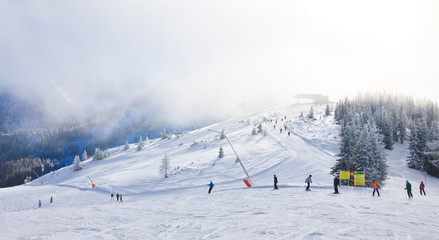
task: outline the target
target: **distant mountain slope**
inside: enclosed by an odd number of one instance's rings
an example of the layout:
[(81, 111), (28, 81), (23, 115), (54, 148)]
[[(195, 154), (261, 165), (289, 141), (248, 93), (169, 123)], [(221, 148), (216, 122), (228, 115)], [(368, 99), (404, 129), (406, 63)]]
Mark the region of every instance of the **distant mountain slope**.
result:
[[(106, 191), (123, 188), (125, 192), (137, 193), (181, 187), (197, 186), (201, 184), (193, 178), (198, 175), (203, 183), (209, 180), (219, 183), (240, 182), (246, 176), (239, 163), (235, 162), (236, 157), (226, 139), (221, 139), (219, 134), (208, 130), (224, 131), (236, 150), (246, 169), (253, 179), (256, 186), (270, 182), (273, 174), (277, 174), (283, 183), (299, 184), (296, 180), (296, 176), (306, 176), (315, 172), (315, 178), (321, 182), (331, 181), (332, 176), (328, 173), (334, 162), (334, 155), (337, 148), (337, 127), (333, 122), (332, 117), (322, 117), (318, 120), (312, 120), (298, 117), (302, 111), (307, 111), (311, 105), (302, 105), (281, 110), (250, 115), (248, 117), (232, 119), (219, 124), (215, 124), (198, 130), (176, 135), (168, 139), (155, 139), (147, 142), (143, 150), (137, 151), (137, 144), (132, 144), (129, 150), (123, 152), (123, 146), (109, 150), (113, 155), (104, 160), (85, 163), (81, 171), (69, 174), (75, 174), (75, 179), (66, 179), (69, 185), (75, 185), (83, 181), (88, 176), (93, 177), (99, 187)], [(171, 177), (165, 182), (159, 172), (159, 166), (166, 153), (170, 159), (171, 171)], [(265, 130), (256, 135), (252, 135), (252, 129), (256, 127), (261, 122)], [(59, 178), (51, 179), (56, 175), (50, 174), (42, 178), (49, 182), (54, 181), (60, 182)], [(218, 158), (219, 147), (225, 148), (225, 158)], [(63, 172), (71, 170), (67, 168), (59, 171)], [(130, 190), (130, 185), (136, 187)], [(319, 112), (319, 116), (324, 114)]]
[[(4, 187), (22, 184), (26, 176), (30, 175), (35, 178), (37, 173), (42, 176), (49, 171), (71, 164), (75, 155), (81, 155), (84, 150), (93, 155), (96, 147), (103, 149), (123, 144), (127, 141), (131, 143), (138, 141), (140, 137), (145, 138), (157, 138), (165, 130), (171, 132), (175, 130), (172, 126), (168, 126), (158, 118), (151, 116), (149, 111), (145, 111), (145, 106), (137, 102), (127, 106), (120, 106), (98, 113), (86, 113), (74, 119), (66, 119), (62, 122), (51, 120), (50, 116), (45, 113), (44, 108), (36, 96), (32, 102), (3, 91), (0, 95), (0, 170), (7, 168), (1, 164), (6, 161), (10, 161), (16, 171), (9, 176), (4, 175), (0, 176), (0, 187)], [(23, 164), (17, 162), (24, 158), (42, 158), (44, 167), (32, 165), (25, 166), (24, 170), (20, 170)]]

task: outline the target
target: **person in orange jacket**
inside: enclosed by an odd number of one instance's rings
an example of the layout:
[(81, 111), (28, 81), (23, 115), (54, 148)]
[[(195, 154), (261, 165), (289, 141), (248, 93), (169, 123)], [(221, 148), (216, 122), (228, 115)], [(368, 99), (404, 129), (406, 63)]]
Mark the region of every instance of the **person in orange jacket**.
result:
[(375, 181), (377, 180), (373, 180), (372, 184), (371, 182), (371, 186), (374, 190), (373, 191), (373, 197), (375, 193), (375, 191), (376, 191), (378, 195), (379, 198), (380, 194), (378, 190), (379, 186), (377, 182)]

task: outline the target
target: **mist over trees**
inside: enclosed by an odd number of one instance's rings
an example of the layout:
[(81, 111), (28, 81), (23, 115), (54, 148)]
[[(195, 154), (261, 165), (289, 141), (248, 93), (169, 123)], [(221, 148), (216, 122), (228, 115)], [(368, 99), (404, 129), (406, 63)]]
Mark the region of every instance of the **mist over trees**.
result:
[(399, 96), (387, 94), (377, 94), (375, 95), (361, 95), (352, 100), (346, 99), (337, 103), (334, 115), (335, 120), (340, 126), (340, 133), (341, 139), (340, 152), (337, 156), (336, 163), (332, 170), (332, 174), (339, 171), (354, 171), (361, 170), (366, 172), (366, 183), (370, 183), (374, 179), (380, 182), (384, 181), (387, 175), (387, 169), (386, 160), (383, 148), (391, 150), (396, 142), (404, 143), (408, 139), (410, 154), (407, 158), (408, 167), (424, 171), (439, 178), (439, 158), (437, 150), (439, 149), (439, 112), (437, 104), (430, 101), (414, 101), (412, 97)]
[[(165, 127), (174, 131), (172, 127), (164, 126), (162, 122), (155, 122), (154, 118), (149, 116), (137, 105), (124, 106), (98, 114), (84, 114), (82, 119), (68, 119), (61, 122), (56, 122), (47, 117), (43, 108), (43, 104), (33, 97), (31, 102), (6, 92), (0, 92), (0, 170), (4, 168), (10, 170), (9, 165), (17, 165), (25, 164), (25, 167), (14, 167), (11, 174), (1, 176), (7, 184), (0, 186), (7, 187), (23, 183), (28, 171), (23, 169), (32, 169), (39, 170), (29, 161), (21, 162), (21, 159), (49, 159), (53, 170), (72, 164), (76, 155), (81, 155), (84, 150), (91, 155), (95, 155), (94, 150), (98, 147), (104, 149), (124, 144), (128, 141), (131, 143), (138, 142), (138, 135), (154, 137), (160, 136), (160, 131)], [(7, 180), (8, 176), (14, 179)]]

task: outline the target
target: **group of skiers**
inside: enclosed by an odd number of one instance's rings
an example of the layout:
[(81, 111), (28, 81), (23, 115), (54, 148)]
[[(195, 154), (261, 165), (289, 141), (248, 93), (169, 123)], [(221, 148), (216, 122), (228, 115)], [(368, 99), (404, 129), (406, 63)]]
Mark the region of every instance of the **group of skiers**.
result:
[[(117, 193), (116, 196), (116, 201), (124, 202), (123, 201), (123, 199), (122, 194)], [(114, 199), (114, 195), (112, 192), (110, 196), (111, 196), (111, 201), (115, 200)]]
[[(42, 206), (42, 201), (40, 198), (38, 202), (38, 207), (41, 208)], [(51, 196), (50, 199), (50, 204), (54, 203), (53, 202), (53, 196)]]
[[(378, 197), (380, 197), (379, 188), (378, 182), (374, 179), (370, 185), (373, 189), (372, 196), (375, 196), (375, 192), (377, 193)], [(339, 194), (338, 187), (341, 186), (339, 178), (336, 176), (334, 176), (333, 184), (334, 188), (334, 194)], [(306, 186), (305, 190), (307, 191), (311, 191), (310, 186), (312, 182), (312, 175), (309, 175), (305, 180)], [(407, 190), (408, 198), (413, 197), (413, 195), (411, 191), (411, 186), (410, 182), (406, 179), (406, 188), (403, 190)], [(422, 180), (419, 186), (420, 191), (420, 195), (426, 195), (425, 190), (425, 185)], [(276, 175), (274, 173), (274, 189), (278, 189), (278, 179)], [(210, 193), (211, 188), (208, 192)]]
[[(412, 189), (411, 183), (407, 180), (406, 181), (406, 188), (403, 189), (407, 191), (407, 194), (409, 198), (413, 197), (413, 195), (411, 191)], [(420, 195), (426, 195), (425, 190), (425, 185), (422, 180), (419, 186), (420, 191)]]

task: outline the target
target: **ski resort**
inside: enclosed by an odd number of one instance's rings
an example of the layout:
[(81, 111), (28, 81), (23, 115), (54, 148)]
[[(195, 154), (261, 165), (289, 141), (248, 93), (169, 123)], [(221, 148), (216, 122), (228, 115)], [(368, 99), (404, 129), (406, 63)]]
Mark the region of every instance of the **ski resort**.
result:
[[(315, 120), (299, 116), (304, 112), (308, 112), (311, 105), (304, 104), (255, 113), (221, 122), (199, 129), (161, 139), (149, 139), (139, 151), (135, 143), (106, 150), (108, 157), (101, 160), (87, 160), (80, 163), (82, 170), (75, 171), (72, 165), (48, 174), (27, 184), (0, 190), (1, 213), (0, 226), (3, 239), (239, 239), (433, 239), (439, 235), (439, 224), (436, 220), (439, 186), (438, 179), (407, 167), (408, 145), (396, 143), (393, 150), (385, 150), (389, 170), (385, 185), (380, 188), (380, 197), (372, 196), (372, 187), (340, 186), (338, 194), (334, 194), (333, 185), (334, 176), (330, 173), (339, 151), (339, 126), (334, 123), (334, 116), (324, 117), (324, 106), (315, 106)], [(237, 160), (237, 153), (254, 184), (248, 188), (243, 181), (247, 176)], [(408, 198), (405, 189), (406, 180), (412, 182), (414, 198)], [(305, 179), (312, 174), (311, 191), (305, 191)], [(426, 195), (419, 195), (418, 186), (421, 181), (425, 182)], [(252, 130), (261, 123), (264, 129), (253, 136)], [(273, 174), (278, 178), (278, 190), (273, 187)], [(123, 201), (117, 201), (112, 195), (123, 194)], [(219, 159), (218, 152), (221, 146), (224, 150), (224, 156)], [(208, 195), (210, 180), (215, 185)], [(221, 136), (223, 132), (230, 141), (231, 145)], [(168, 165), (164, 173), (162, 164)], [(287, 129), (280, 133), (279, 128)], [(38, 207), (39, 199), (43, 203)]]
[(28, 1), (1, 0), (0, 8), (0, 240), (138, 240), (260, 240), (422, 240), (439, 239), (439, 91), (439, 0), (401, 1), (302, 0), (288, 1), (236, 0), (159, 0)]

